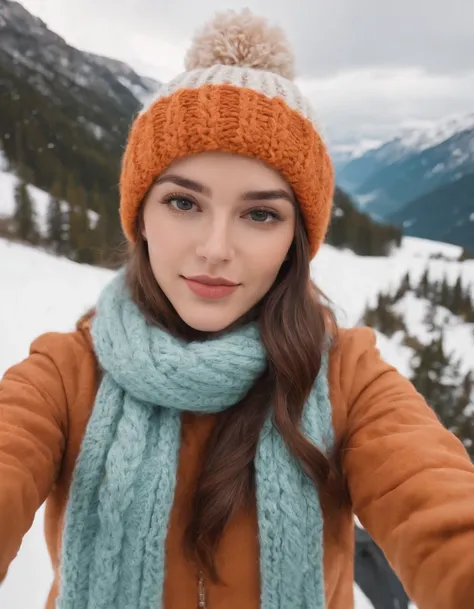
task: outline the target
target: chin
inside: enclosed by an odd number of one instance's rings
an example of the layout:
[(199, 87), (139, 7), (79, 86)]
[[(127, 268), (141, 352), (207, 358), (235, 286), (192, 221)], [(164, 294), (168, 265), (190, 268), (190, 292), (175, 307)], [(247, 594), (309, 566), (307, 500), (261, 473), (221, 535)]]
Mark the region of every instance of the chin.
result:
[(214, 311), (210, 310), (201, 312), (194, 311), (188, 315), (184, 312), (178, 310), (177, 312), (185, 323), (196, 331), (211, 333), (217, 333), (223, 331), (234, 323), (240, 316), (225, 314), (220, 315)]

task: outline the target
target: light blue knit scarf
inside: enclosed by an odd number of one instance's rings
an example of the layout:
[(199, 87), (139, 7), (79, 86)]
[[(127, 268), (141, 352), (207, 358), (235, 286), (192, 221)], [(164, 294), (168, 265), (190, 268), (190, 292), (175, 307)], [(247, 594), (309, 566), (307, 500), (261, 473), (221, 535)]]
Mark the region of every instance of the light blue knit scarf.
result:
[[(120, 272), (101, 294), (92, 330), (95, 351), (104, 373), (76, 466), (66, 513), (62, 555), (60, 594), (57, 609), (162, 609), (167, 527), (174, 496), (180, 439), (180, 415), (182, 411), (212, 413), (225, 410), (240, 401), (266, 366), (266, 358), (257, 328), (251, 325), (208, 341), (186, 343), (147, 323), (129, 296)], [(324, 593), (322, 533), (323, 523), (317, 491), (288, 450), (269, 419), (261, 434), (255, 460), (260, 551), (262, 609), (324, 609)], [(331, 408), (329, 401), (325, 361), (305, 408), (303, 424), (307, 437), (324, 450), (328, 450), (332, 441)]]

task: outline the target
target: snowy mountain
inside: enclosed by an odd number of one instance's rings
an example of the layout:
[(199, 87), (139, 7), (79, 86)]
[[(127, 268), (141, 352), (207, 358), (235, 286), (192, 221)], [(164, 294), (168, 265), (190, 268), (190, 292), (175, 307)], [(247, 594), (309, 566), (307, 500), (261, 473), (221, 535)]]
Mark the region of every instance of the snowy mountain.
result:
[(143, 104), (159, 88), (159, 83), (139, 75), (124, 63), (95, 55), (71, 47), (60, 36), (49, 30), (44, 22), (32, 15), (19, 4), (8, 0), (0, 0), (0, 145), (11, 169), (22, 176), (24, 181), (67, 202), (81, 217), (91, 209), (103, 216), (107, 242), (111, 251), (120, 241), (120, 228), (117, 221), (118, 173), (124, 146), (132, 120)]
[(367, 153), (380, 147), (384, 142), (379, 140), (366, 139), (358, 141), (346, 141), (342, 142), (332, 141), (328, 141), (328, 146), (335, 168), (337, 177), (342, 173), (345, 167), (355, 160), (360, 158)]
[(474, 125), (451, 136), (449, 139), (430, 147), (403, 155), (400, 159), (368, 177), (358, 189), (359, 197), (372, 197), (365, 208), (369, 212), (380, 217), (385, 218), (397, 212), (410, 202), (420, 197), (463, 177), (474, 173)]
[(451, 116), (437, 123), (430, 123), (414, 128), (404, 128), (400, 135), (377, 146), (371, 145), (350, 146), (346, 157), (348, 161), (341, 169), (338, 178), (339, 185), (351, 193), (359, 192), (363, 193), (368, 189), (363, 185), (368, 179), (384, 169), (441, 144), (462, 133), (472, 131), (474, 127), (474, 114), (455, 116)]
[(18, 73), (23, 73), (34, 86), (43, 94), (52, 92), (51, 84), (59, 79), (64, 83), (74, 87), (77, 92), (84, 90), (95, 90), (108, 97), (116, 104), (125, 107), (135, 105), (133, 99), (141, 101), (156, 89), (158, 83), (150, 79), (139, 76), (128, 66), (121, 62), (80, 51), (68, 45), (60, 36), (49, 30), (42, 20), (32, 15), (19, 3), (9, 0), (0, 0), (0, 62), (13, 64)]
[[(474, 245), (474, 227), (470, 219), (474, 211), (474, 199), (462, 195), (464, 180), (474, 179), (474, 113), (466, 116), (450, 118), (438, 124), (421, 129), (411, 130), (373, 150), (369, 151), (346, 164), (338, 173), (339, 184), (354, 196), (359, 205), (374, 218), (384, 221), (397, 222), (408, 230), (407, 234), (433, 239), (444, 239), (449, 242), (468, 247)], [(459, 181), (459, 185), (451, 189), (451, 196), (462, 196), (462, 203), (455, 198), (438, 211), (437, 204), (443, 197), (442, 190)]]

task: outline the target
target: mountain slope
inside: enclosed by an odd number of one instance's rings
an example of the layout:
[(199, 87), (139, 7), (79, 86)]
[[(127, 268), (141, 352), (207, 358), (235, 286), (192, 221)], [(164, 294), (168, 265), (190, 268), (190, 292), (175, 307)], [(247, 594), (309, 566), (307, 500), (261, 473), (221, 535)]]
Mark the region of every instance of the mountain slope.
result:
[(474, 174), (474, 114), (443, 121), (429, 129), (415, 130), (388, 142), (379, 148), (370, 151), (346, 165), (339, 175), (339, 182), (349, 193), (363, 210), (379, 221), (393, 223), (402, 226), (405, 234), (436, 240), (443, 240), (469, 248), (473, 246), (470, 218), (473, 204), (469, 202), (469, 176)]
[[(397, 137), (377, 147), (370, 149), (363, 154), (356, 155), (354, 159), (346, 164), (339, 174), (338, 179), (340, 186), (351, 194), (367, 195), (371, 192), (369, 180), (375, 180), (378, 173), (390, 167), (403, 162), (413, 156), (417, 156), (427, 150), (434, 148), (459, 134), (474, 130), (474, 113), (464, 116), (449, 117), (437, 123), (414, 129), (407, 129)], [(369, 187), (365, 186), (368, 181)]]
[(143, 101), (157, 89), (158, 83), (138, 75), (123, 63), (80, 51), (68, 45), (61, 37), (50, 31), (42, 21), (34, 17), (19, 4), (8, 0), (0, 0), (0, 142), (9, 165), (30, 183), (48, 192), (53, 192), (73, 205), (83, 205), (98, 212), (99, 200), (103, 212), (109, 216), (106, 224), (110, 243), (118, 239), (119, 231), (116, 210), (119, 165), (131, 120), (141, 107)]
[(360, 211), (349, 196), (340, 189), (336, 187), (334, 198), (334, 202), (331, 221), (325, 243), (341, 248), (347, 248), (362, 256), (381, 256), (389, 254), (392, 249), (400, 245), (402, 233), (396, 226), (386, 225), (375, 222), (369, 215)]
[(435, 146), (413, 154), (384, 168), (371, 176), (358, 188), (359, 197), (371, 197), (372, 199), (365, 208), (367, 212), (374, 216), (384, 219), (395, 213), (410, 202), (422, 196), (456, 180), (470, 173), (474, 173), (474, 128), (457, 133), (447, 140)]
[(389, 221), (402, 227), (404, 234), (410, 235), (458, 244), (474, 253), (474, 173), (462, 177), (449, 184), (412, 201), (397, 212), (388, 217)]

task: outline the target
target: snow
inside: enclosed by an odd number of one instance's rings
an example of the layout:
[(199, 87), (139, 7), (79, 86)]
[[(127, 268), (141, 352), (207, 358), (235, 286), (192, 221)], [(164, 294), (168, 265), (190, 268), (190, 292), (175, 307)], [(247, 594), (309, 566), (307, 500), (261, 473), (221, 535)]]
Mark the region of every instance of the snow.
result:
[(357, 585), (354, 589), (355, 605), (357, 609), (373, 609), (373, 606), (362, 591), (360, 589)]
[[(15, 187), (18, 182), (18, 178), (10, 172), (0, 172), (0, 217), (10, 217), (13, 215), (15, 206), (14, 199), (14, 193)], [(39, 231), (43, 236), (46, 232), (46, 222), (47, 210), (49, 199), (49, 194), (29, 184), (28, 183), (27, 189), (34, 202), (37, 215), (38, 225)]]
[[(467, 324), (448, 310), (437, 306), (435, 318), (436, 323), (443, 328), (443, 343), (446, 355), (460, 361), (460, 370), (463, 375), (474, 368), (473, 362), (474, 350), (474, 324)], [(427, 345), (438, 335), (428, 328), (424, 320), (430, 307), (429, 300), (415, 298), (414, 293), (407, 293), (394, 307), (394, 311), (403, 317), (409, 335), (418, 339), (422, 344)], [(391, 348), (395, 348), (398, 354), (405, 350), (404, 358), (411, 358), (413, 352), (405, 346), (401, 345), (402, 335), (397, 335), (390, 340)], [(410, 372), (409, 361), (405, 359), (405, 375), (409, 376)], [(402, 367), (393, 362), (400, 370)], [(386, 352), (384, 356), (388, 358)]]
[[(474, 261), (456, 262), (463, 250), (457, 246), (426, 241), (412, 237), (404, 238), (402, 247), (394, 252), (390, 257), (360, 257), (349, 250), (337, 250), (327, 246), (323, 247), (311, 266), (313, 278), (335, 304), (341, 325), (354, 326), (359, 322), (367, 304), (374, 304), (374, 299), (379, 292), (396, 288), (408, 270), (412, 279), (416, 283), (429, 265), (430, 277), (434, 279), (442, 279), (445, 274), (450, 283), (454, 283), (460, 273), (465, 285), (474, 285)], [(432, 257), (437, 255), (442, 257), (438, 259)]]
[(330, 145), (331, 152), (347, 160), (347, 161), (362, 157), (365, 153), (378, 148), (384, 143), (380, 140), (374, 139), (361, 139), (360, 141), (349, 143), (341, 143)]
[(441, 121), (434, 123), (428, 121), (423, 123), (418, 127), (413, 129), (409, 129), (400, 139), (402, 146), (413, 151), (422, 151), (437, 145), (445, 141), (456, 134), (474, 128), (474, 112), (466, 115), (459, 115), (449, 116)]
[(454, 260), (458, 259), (462, 252), (462, 248), (455, 245), (424, 240), (416, 237), (412, 237), (404, 240), (403, 249), (403, 253), (407, 256), (413, 256), (425, 258), (427, 256), (440, 254), (447, 258)]
[[(73, 329), (75, 321), (90, 307), (94, 305), (101, 290), (113, 273), (109, 271), (77, 264), (28, 247), (0, 239), (0, 284), (3, 296), (0, 307), (0, 334), (2, 342), (0, 353), (0, 376), (13, 364), (27, 356), (30, 342), (40, 334), (49, 331), (67, 331)], [(335, 304), (338, 317), (342, 326), (352, 326), (358, 323), (368, 303), (373, 304), (379, 291), (394, 289), (408, 270), (413, 280), (417, 281), (429, 265), (431, 278), (441, 278), (446, 275), (451, 284), (461, 275), (465, 284), (474, 287), (474, 261), (457, 262), (461, 248), (406, 237), (401, 248), (388, 257), (362, 258), (349, 251), (341, 251), (325, 245), (311, 265), (312, 276)], [(26, 534), (20, 553), (12, 564), (7, 578), (0, 590), (0, 608), (5, 609), (43, 609), (51, 578), (51, 569), (43, 538), (43, 510), (39, 509), (31, 531)], [(462, 356), (465, 366), (471, 366), (474, 359), (474, 335), (449, 313), (447, 317), (446, 333), (447, 347)], [(401, 344), (401, 336), (396, 335), (390, 339), (377, 332), (378, 345), (384, 358), (395, 366), (406, 376), (410, 373), (411, 350)], [(415, 300), (409, 293), (398, 305), (403, 311), (410, 331), (421, 338), (424, 331), (422, 320), (426, 311), (427, 302)], [(356, 586), (356, 609), (372, 609), (370, 603)], [(5, 186), (6, 173), (0, 173), (0, 193), (10, 192)], [(1, 211), (6, 205), (3, 199)]]
[(436, 164), (431, 170), (431, 174), (434, 174), (442, 172), (445, 168), (445, 163), (439, 162), (441, 163)]
[[(14, 174), (8, 171), (2, 171), (2, 164), (6, 168), (6, 161), (0, 149), (0, 219), (5, 218), (12, 217), (15, 210), (14, 191), (19, 179)], [(44, 237), (47, 233), (47, 211), (50, 198), (50, 194), (28, 183), (27, 188), (28, 192), (33, 201), (39, 232)], [(90, 209), (88, 215), (90, 226), (94, 228), (98, 220), (98, 214)], [(66, 204), (63, 200), (62, 205), (63, 212), (66, 208)]]
[(358, 195), (355, 197), (358, 205), (362, 208), (366, 206), (370, 203), (377, 199), (377, 196), (379, 196), (379, 192), (371, 192), (364, 194)]
[[(474, 112), (466, 115), (449, 116), (438, 122), (426, 121), (419, 121), (408, 124), (401, 128), (399, 135), (374, 147), (369, 147), (361, 154), (356, 154), (351, 158), (350, 154), (344, 152), (344, 146), (334, 146), (336, 151), (349, 161), (359, 157), (367, 157), (385, 166), (395, 163), (441, 144), (458, 134), (468, 131), (474, 130)], [(424, 176), (428, 178), (438, 173), (451, 171), (455, 168), (468, 163), (473, 151), (472, 138), (468, 144), (468, 150), (465, 151), (455, 147), (450, 153), (452, 157), (452, 163), (447, 161), (444, 168), (439, 164)], [(427, 160), (423, 159), (422, 164), (427, 164)]]
[(389, 362), (402, 374), (408, 378), (411, 374), (411, 361), (414, 354), (413, 350), (402, 343), (403, 337), (402, 333), (396, 333), (393, 337), (389, 338), (380, 332), (376, 330), (377, 341), (377, 345), (385, 360)]

